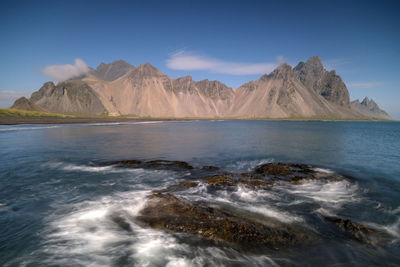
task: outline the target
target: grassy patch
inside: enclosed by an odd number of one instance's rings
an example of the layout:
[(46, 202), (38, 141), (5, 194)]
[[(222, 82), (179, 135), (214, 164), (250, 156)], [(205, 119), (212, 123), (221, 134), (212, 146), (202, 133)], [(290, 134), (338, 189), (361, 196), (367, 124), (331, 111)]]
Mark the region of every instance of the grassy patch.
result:
[(73, 118), (76, 116), (72, 115), (68, 115), (56, 113), (43, 112), (35, 111), (20, 110), (14, 109), (0, 108), (0, 117), (49, 117), (68, 118)]

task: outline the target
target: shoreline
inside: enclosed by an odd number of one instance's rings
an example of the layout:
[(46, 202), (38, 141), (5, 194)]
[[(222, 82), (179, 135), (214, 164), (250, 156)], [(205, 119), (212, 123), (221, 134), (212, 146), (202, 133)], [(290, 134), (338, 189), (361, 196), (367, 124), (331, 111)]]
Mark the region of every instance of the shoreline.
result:
[(2, 116), (0, 119), (0, 125), (10, 125), (33, 124), (74, 124), (97, 123), (108, 123), (131, 122), (160, 121), (178, 121), (201, 120), (233, 120), (254, 120), (277, 121), (316, 121), (339, 122), (400, 122), (397, 120), (372, 120), (350, 119), (335, 119), (313, 118), (241, 118), (221, 118), (223, 117), (215, 118), (166, 118), (144, 117), (63, 117), (41, 116)]

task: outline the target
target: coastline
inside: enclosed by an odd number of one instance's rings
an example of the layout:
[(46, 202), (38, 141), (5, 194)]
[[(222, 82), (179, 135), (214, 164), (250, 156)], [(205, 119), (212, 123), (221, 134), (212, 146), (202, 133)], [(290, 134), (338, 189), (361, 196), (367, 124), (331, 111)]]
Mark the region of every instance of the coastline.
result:
[(71, 124), (94, 123), (109, 123), (132, 122), (157, 121), (178, 121), (201, 120), (255, 120), (278, 121), (320, 121), (343, 122), (400, 122), (397, 120), (390, 120), (354, 119), (307, 118), (228, 118), (221, 117), (213, 118), (187, 117), (179, 118), (173, 118), (169, 117), (167, 118), (145, 117), (68, 117), (34, 116), (19, 117), (11, 116), (2, 116), (0, 119), (0, 125), (9, 125), (32, 124)]

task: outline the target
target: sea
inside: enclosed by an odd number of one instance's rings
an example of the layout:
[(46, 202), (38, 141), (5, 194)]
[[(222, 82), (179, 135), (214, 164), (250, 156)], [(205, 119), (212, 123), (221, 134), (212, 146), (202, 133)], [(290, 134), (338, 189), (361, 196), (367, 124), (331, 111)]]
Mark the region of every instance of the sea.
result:
[[(159, 121), (115, 123), (0, 126), (0, 266), (400, 266), (400, 122), (281, 121), (243, 120)], [(188, 234), (168, 232), (152, 228), (137, 222), (136, 217), (153, 191), (186, 181), (193, 171), (172, 169), (121, 168), (99, 165), (98, 163), (128, 159), (152, 160), (156, 159), (185, 161), (196, 168), (207, 165), (216, 166), (227, 172), (251, 172), (259, 165), (274, 162), (300, 163), (310, 165), (316, 170), (328, 175), (338, 174), (346, 178), (342, 180), (312, 180), (297, 184), (278, 185), (268, 189), (255, 189), (240, 185), (218, 190), (211, 190), (210, 185), (199, 180), (199, 184), (178, 197), (191, 201), (200, 200), (253, 214), (259, 218), (273, 219), (295, 227), (299, 225), (310, 230), (316, 237), (313, 242), (301, 245), (253, 251), (242, 250), (225, 243), (198, 242), (199, 237)], [(347, 219), (379, 232), (385, 238), (377, 244), (367, 244), (351, 238), (330, 226), (320, 227), (323, 213)], [(112, 218), (118, 215), (129, 224), (130, 232), (118, 226)]]

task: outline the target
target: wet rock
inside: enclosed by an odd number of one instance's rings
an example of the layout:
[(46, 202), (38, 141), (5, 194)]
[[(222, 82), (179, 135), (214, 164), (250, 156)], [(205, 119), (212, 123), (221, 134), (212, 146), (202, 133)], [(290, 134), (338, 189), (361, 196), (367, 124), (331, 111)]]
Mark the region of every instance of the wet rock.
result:
[(258, 166), (255, 170), (255, 172), (261, 174), (265, 175), (280, 176), (284, 176), (298, 174), (298, 173), (303, 174), (310, 174), (314, 173), (314, 171), (310, 166), (302, 164), (280, 163), (269, 163)]
[(145, 164), (146, 166), (151, 167), (175, 167), (185, 169), (193, 169), (193, 166), (189, 165), (187, 162), (179, 161), (160, 160), (153, 160), (151, 161), (147, 161)]
[(202, 170), (212, 171), (216, 171), (220, 170), (220, 168), (215, 166), (204, 166), (203, 165)]
[(165, 231), (186, 233), (200, 236), (213, 241), (232, 243), (244, 248), (254, 245), (263, 246), (276, 249), (302, 243), (310, 239), (307, 235), (284, 225), (277, 227), (272, 227), (255, 220), (241, 216), (237, 216), (231, 212), (212, 207), (196, 205), (180, 199), (169, 193), (154, 193), (148, 200), (145, 207), (139, 213), (137, 219), (141, 222), (153, 228), (167, 230)]
[(187, 187), (185, 188), (191, 187), (195, 187), (199, 184), (196, 182), (185, 182), (177, 185), (180, 187)]
[(345, 219), (337, 217), (327, 216), (322, 217), (328, 222), (332, 223), (333, 224), (349, 237), (364, 243), (371, 244), (376, 244), (378, 240), (379, 233), (376, 231), (361, 224), (357, 223), (354, 222), (348, 219)]
[(110, 166), (114, 165), (118, 167), (127, 168), (138, 168), (142, 162), (141, 160), (121, 160), (117, 161), (107, 162), (100, 165), (105, 166)]
[(220, 174), (209, 176), (208, 175), (205, 179), (206, 181), (209, 185), (220, 186), (233, 186), (237, 184), (237, 181), (234, 180), (234, 175), (230, 173), (226, 173), (224, 174)]
[(131, 232), (132, 230), (130, 224), (123, 218), (119, 216), (114, 216), (111, 218), (114, 223), (121, 229), (126, 230), (124, 231)]
[(239, 184), (243, 184), (249, 186), (257, 188), (264, 187), (269, 187), (273, 185), (273, 181), (263, 179), (264, 177), (252, 174), (242, 173), (243, 174), (226, 173), (224, 174), (219, 174), (205, 177), (206, 183), (213, 186), (220, 187), (235, 186)]
[(101, 166), (114, 166), (120, 168), (134, 168), (157, 169), (172, 169), (170, 170), (182, 169), (189, 170), (194, 168), (186, 162), (180, 161), (158, 160), (145, 161), (134, 159), (130, 159), (132, 160), (121, 160), (108, 162), (99, 164)]

